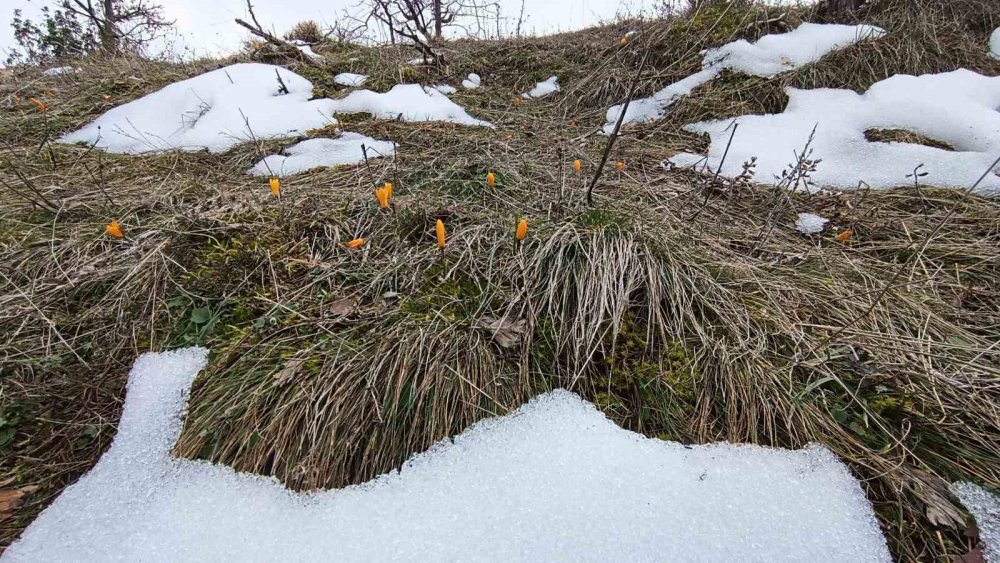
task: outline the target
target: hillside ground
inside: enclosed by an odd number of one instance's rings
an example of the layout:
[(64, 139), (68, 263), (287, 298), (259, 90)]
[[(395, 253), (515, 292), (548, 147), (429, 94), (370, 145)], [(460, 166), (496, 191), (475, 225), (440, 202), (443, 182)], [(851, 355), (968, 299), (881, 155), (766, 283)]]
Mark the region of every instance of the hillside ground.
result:
[[(845, 461), (873, 503), (894, 555), (903, 560), (936, 560), (963, 555), (976, 545), (967, 515), (946, 489), (956, 479), (1000, 488), (1000, 204), (996, 199), (902, 181), (899, 189), (800, 193), (765, 178), (735, 185), (687, 171), (663, 169), (660, 161), (682, 150), (703, 151), (707, 141), (680, 128), (697, 120), (782, 111), (786, 87), (866, 89), (884, 77), (965, 69), (1000, 76), (1000, 62), (986, 55), (986, 38), (1000, 23), (1000, 6), (987, 0), (876, 0), (846, 23), (870, 23), (887, 29), (886, 37), (835, 52), (816, 63), (771, 79), (728, 73), (674, 106), (665, 119), (622, 131), (588, 205), (584, 190), (597, 170), (609, 138), (598, 133), (608, 106), (623, 101), (645, 51), (650, 55), (637, 92), (644, 96), (700, 68), (702, 48), (792, 29), (801, 21), (834, 21), (822, 8), (776, 10), (737, 1), (658, 21), (628, 21), (553, 37), (447, 43), (448, 67), (410, 66), (411, 48), (322, 44), (320, 66), (308, 66), (260, 48), (230, 59), (171, 64), (127, 58), (79, 60), (76, 75), (43, 76), (38, 69), (14, 69), (0, 76), (0, 485), (28, 490), (24, 503), (0, 522), (0, 545), (7, 545), (68, 484), (91, 467), (113, 438), (130, 364), (142, 352), (199, 344), (212, 348), (210, 366), (197, 380), (176, 455), (209, 459), (246, 471), (276, 476), (293, 489), (330, 488), (366, 481), (482, 418), (507, 413), (541, 391), (563, 386), (583, 395), (624, 428), (687, 444), (726, 440), (796, 448), (819, 441)], [(247, 59), (283, 64), (314, 82), (316, 96), (343, 96), (332, 76), (347, 71), (369, 74), (368, 87), (381, 92), (400, 82), (457, 83), (471, 71), (483, 76), (484, 88), (455, 93), (451, 98), (496, 129), (342, 116), (340, 128), (397, 142), (397, 157), (285, 177), (281, 201), (272, 198), (265, 180), (245, 174), (257, 160), (295, 142), (287, 139), (246, 143), (222, 154), (186, 153), (129, 156), (52, 143), (110, 108), (202, 72)], [(518, 94), (555, 73), (563, 86), (559, 95), (515, 104)], [(831, 218), (827, 231), (807, 237), (793, 229), (799, 211)], [(371, 188), (394, 182), (394, 208), (380, 211)], [(442, 254), (435, 244), (435, 219), (446, 223), (450, 241)], [(876, 140), (915, 140), (903, 131), (871, 131)], [(109, 220), (118, 219), (126, 235), (121, 241), (103, 234)], [(530, 227), (524, 243), (514, 241), (515, 223), (524, 216)], [(632, 28), (642, 33), (624, 49), (618, 39)], [(358, 235), (369, 241), (362, 251), (344, 247)], [(496, 174), (496, 188), (485, 185), (488, 170)]]

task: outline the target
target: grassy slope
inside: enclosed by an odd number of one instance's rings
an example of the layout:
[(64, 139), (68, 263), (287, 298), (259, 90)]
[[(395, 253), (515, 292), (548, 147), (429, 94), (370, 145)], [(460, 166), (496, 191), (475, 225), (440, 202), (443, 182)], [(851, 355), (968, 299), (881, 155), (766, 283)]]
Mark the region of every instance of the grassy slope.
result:
[[(112, 439), (128, 368), (137, 353), (199, 343), (213, 348), (212, 363), (197, 383), (177, 454), (219, 460), (242, 470), (275, 475), (294, 488), (334, 487), (367, 480), (480, 418), (508, 412), (536, 393), (561, 385), (581, 392), (626, 428), (685, 443), (733, 439), (789, 447), (820, 441), (846, 460), (873, 500), (895, 555), (920, 560), (966, 552), (964, 513), (948, 498), (944, 483), (960, 478), (1000, 487), (997, 340), (1000, 336), (999, 207), (995, 201), (926, 188), (804, 196), (767, 186), (724, 191), (708, 179), (658, 167), (673, 152), (702, 148), (705, 141), (679, 129), (687, 121), (782, 109), (785, 86), (863, 88), (892, 74), (968, 69), (1000, 75), (983, 46), (1000, 13), (987, 2), (877, 2), (858, 19), (888, 28), (889, 36), (772, 80), (727, 75), (683, 101), (663, 120), (623, 134), (611, 157), (627, 162), (624, 173), (606, 169), (593, 207), (586, 207), (582, 191), (601, 156), (606, 138), (593, 134), (608, 105), (622, 101), (643, 49), (652, 49), (643, 95), (698, 68), (701, 48), (781, 30), (772, 13), (744, 7), (714, 8), (680, 20), (646, 23), (642, 39), (621, 50), (617, 41), (629, 23), (543, 39), (450, 43), (448, 70), (406, 67), (411, 51), (326, 46), (327, 69), (291, 67), (314, 81), (318, 95), (340, 95), (330, 71), (364, 71), (379, 91), (401, 81), (456, 82), (473, 70), (484, 76), (485, 88), (452, 96), (474, 115), (495, 122), (496, 130), (344, 118), (343, 128), (399, 142), (397, 160), (309, 172), (283, 181), (286, 197), (277, 204), (261, 181), (242, 174), (252, 163), (291, 141), (246, 144), (224, 154), (112, 155), (42, 142), (85, 123), (108, 108), (232, 60), (176, 66), (131, 60), (86, 60), (76, 77), (41, 77), (32, 69), (0, 80), (1, 179), (26, 194), (25, 179), (58, 208), (29, 205), (6, 186), (0, 193), (0, 351), (2, 379), (0, 483), (42, 486), (12, 518), (0, 524), (0, 542), (7, 544), (55, 494), (92, 464)], [(855, 228), (852, 241), (802, 237), (790, 227), (797, 211), (819, 212), (837, 229)], [(512, 347), (499, 346), (483, 319), (524, 320), (523, 338)], [(512, 98), (553, 73), (561, 76), (562, 94), (514, 106)], [(370, 191), (372, 180), (395, 182), (395, 212), (379, 212)], [(434, 246), (434, 219), (447, 222), (451, 242), (443, 260)], [(122, 221), (128, 240), (112, 241), (100, 234), (110, 217)], [(532, 226), (523, 248), (513, 245), (514, 223), (522, 215)], [(343, 244), (359, 234), (371, 241), (365, 252), (348, 251)], [(786, 21), (826, 21), (823, 13), (795, 12)], [(31, 95), (49, 104), (43, 115), (24, 100)], [(485, 188), (486, 171), (496, 171), (497, 188)], [(569, 166), (575, 157), (584, 163), (579, 176)]]

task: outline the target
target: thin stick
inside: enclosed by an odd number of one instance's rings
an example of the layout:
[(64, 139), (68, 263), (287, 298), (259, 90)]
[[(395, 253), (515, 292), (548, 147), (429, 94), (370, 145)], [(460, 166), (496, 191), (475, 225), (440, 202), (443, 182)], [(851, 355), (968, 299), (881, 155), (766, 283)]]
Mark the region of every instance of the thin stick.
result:
[(587, 190), (587, 202), (588, 206), (593, 206), (593, 190), (600, 177), (604, 167), (609, 158), (614, 144), (618, 136), (630, 103), (634, 95), (647, 62), (649, 53), (649, 48), (644, 53), (639, 67), (633, 78), (627, 97), (623, 105), (614, 128), (609, 137), (604, 153), (591, 182)]

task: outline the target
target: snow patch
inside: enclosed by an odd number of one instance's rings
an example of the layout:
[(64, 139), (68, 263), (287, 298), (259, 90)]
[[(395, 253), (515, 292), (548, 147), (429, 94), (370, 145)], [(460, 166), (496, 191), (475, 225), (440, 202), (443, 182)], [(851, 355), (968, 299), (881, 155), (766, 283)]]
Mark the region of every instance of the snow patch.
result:
[(481, 86), (481, 78), (478, 74), (474, 73), (470, 73), (466, 79), (462, 81), (461, 85), (466, 89), (475, 89)]
[(334, 81), (337, 85), (352, 87), (361, 87), (368, 79), (367, 75), (351, 73), (341, 73), (334, 76)]
[(316, 168), (362, 163), (364, 159), (362, 148), (363, 144), (370, 158), (392, 156), (395, 152), (395, 146), (393, 142), (376, 140), (358, 133), (345, 132), (336, 139), (324, 138), (310, 139), (287, 148), (284, 154), (271, 155), (266, 157), (249, 170), (251, 175), (280, 177), (296, 174)]
[(74, 74), (80, 71), (80, 69), (75, 67), (67, 66), (58, 67), (50, 68), (42, 72), (43, 75), (48, 76), (56, 76), (68, 74)]
[(829, 220), (818, 215), (810, 213), (799, 213), (796, 222), (796, 229), (800, 232), (806, 234), (813, 234), (821, 232), (825, 227)]
[(368, 90), (355, 91), (343, 98), (331, 102), (333, 111), (344, 113), (368, 112), (378, 118), (389, 119), (401, 118), (406, 121), (445, 121), (468, 125), (492, 127), (491, 123), (473, 118), (460, 106), (434, 88), (424, 88), (417, 84), (401, 84), (394, 86), (389, 92), (381, 93)]
[[(302, 135), (308, 130), (336, 123), (332, 116), (333, 101), (325, 99), (310, 101), (313, 86), (308, 80), (281, 67), (256, 63), (243, 63), (229, 66), (172, 84), (132, 102), (113, 108), (88, 125), (59, 139), (63, 143), (84, 143), (113, 152), (136, 154), (172, 150), (221, 152), (250, 139)], [(289, 91), (281, 95), (278, 75)]]
[(991, 35), (989, 43), (990, 53), (994, 58), (1000, 59), (1000, 27), (998, 27)]
[(452, 93), (458, 92), (456, 88), (450, 85), (446, 84), (441, 84), (439, 85), (433, 85), (428, 87), (435, 90), (436, 90), (442, 94), (447, 95), (454, 94)]
[(969, 482), (961, 482), (952, 486), (956, 494), (962, 503), (975, 518), (980, 537), (985, 545), (984, 555), (987, 562), (992, 563), (1000, 563), (1000, 498), (992, 494), (984, 488)]
[(857, 481), (834, 455), (817, 444), (797, 451), (728, 444), (689, 446), (647, 438), (619, 428), (592, 405), (564, 390), (541, 395), (507, 416), (486, 420), (410, 459), (399, 469), (357, 487), (308, 493), (292, 493), (273, 479), (242, 473), (203, 461), (173, 459), (169, 453), (182, 428), (181, 418), (194, 376), (205, 366), (207, 350), (196, 348), (141, 356), (130, 373), (122, 420), (112, 447), (89, 473), (65, 490), (3, 554), (3, 561), (321, 561), (459, 560), (648, 561), (669, 557), (681, 561), (889, 561), (889, 554), (872, 509)]
[[(811, 177), (816, 186), (853, 188), (864, 182), (877, 189), (913, 184), (906, 176), (922, 163), (920, 183), (942, 187), (969, 188), (982, 176), (1000, 153), (1000, 77), (986, 77), (965, 69), (920, 76), (897, 75), (876, 83), (864, 95), (841, 89), (787, 90), (789, 102), (783, 114), (751, 115), (734, 118), (738, 128), (721, 169), (722, 176), (734, 177), (742, 173), (742, 164), (755, 156), (757, 178), (765, 182), (778, 177), (795, 159), (794, 154), (801, 153), (815, 127), (810, 160), (822, 159)], [(712, 139), (708, 152), (707, 167), (713, 170), (719, 168), (734, 119), (694, 123), (685, 127), (689, 131), (709, 134)], [(917, 144), (871, 142), (865, 139), (865, 131), (874, 128), (906, 130), (946, 143), (956, 150), (952, 151)], [(692, 166), (704, 161), (704, 156), (682, 153), (668, 160), (676, 166)], [(979, 185), (978, 192), (1000, 191), (1000, 176), (992, 172)]]
[[(762, 37), (755, 43), (739, 40), (706, 51), (703, 57), (702, 70), (668, 86), (646, 98), (631, 100), (622, 124), (651, 121), (663, 116), (665, 110), (678, 99), (688, 95), (696, 88), (714, 79), (726, 68), (755, 76), (768, 77), (815, 62), (832, 51), (843, 48), (863, 40), (881, 37), (885, 33), (884, 29), (869, 25), (849, 25), (804, 23), (791, 32), (783, 34), (769, 34)], [(622, 105), (614, 105), (607, 111), (604, 132), (610, 134), (621, 113)]]
[(544, 81), (537, 83), (535, 87), (526, 93), (522, 94), (522, 97), (527, 98), (542, 98), (560, 90), (558, 82), (558, 77), (553, 75)]

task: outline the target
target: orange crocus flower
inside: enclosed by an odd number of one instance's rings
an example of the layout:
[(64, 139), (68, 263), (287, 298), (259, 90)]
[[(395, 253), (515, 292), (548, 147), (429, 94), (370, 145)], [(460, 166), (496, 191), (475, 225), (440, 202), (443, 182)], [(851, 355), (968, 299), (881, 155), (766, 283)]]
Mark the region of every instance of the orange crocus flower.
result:
[(32, 104), (36, 106), (39, 110), (43, 112), (47, 110), (47, 105), (42, 102), (36, 98), (32, 97), (28, 99)]
[(269, 181), (269, 185), (272, 195), (277, 198), (280, 198), (281, 192), (280, 179), (273, 177)]
[(365, 245), (366, 239), (358, 237), (350, 241), (346, 244), (347, 248), (352, 249), (357, 249)]
[(518, 241), (523, 241), (526, 236), (527, 232), (528, 224), (525, 218), (521, 218), (517, 225), (515, 236)]
[(487, 174), (486, 178), (486, 182), (489, 187), (495, 187), (496, 180), (495, 177), (494, 173), (491, 171)]
[(438, 219), (435, 226), (437, 243), (438, 247), (442, 250), (444, 250), (446, 243), (446, 229), (444, 224), (442, 220)]
[(105, 232), (112, 237), (122, 239), (124, 235), (120, 225), (117, 220), (113, 220), (108, 224), (106, 225)]

